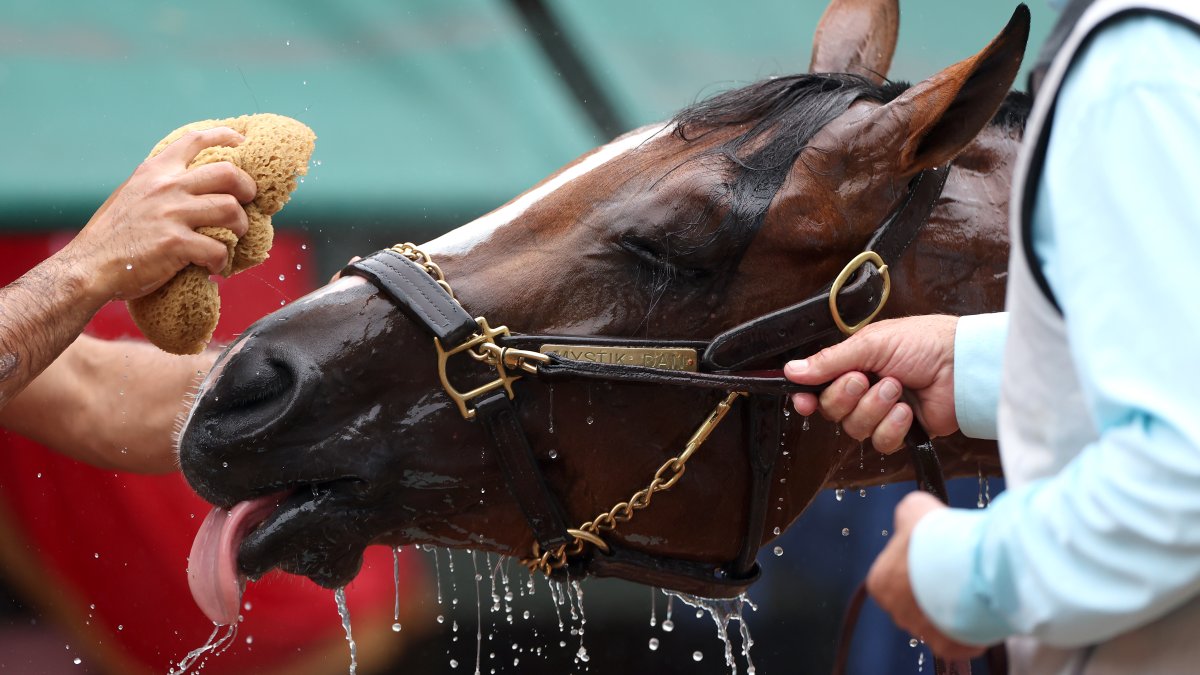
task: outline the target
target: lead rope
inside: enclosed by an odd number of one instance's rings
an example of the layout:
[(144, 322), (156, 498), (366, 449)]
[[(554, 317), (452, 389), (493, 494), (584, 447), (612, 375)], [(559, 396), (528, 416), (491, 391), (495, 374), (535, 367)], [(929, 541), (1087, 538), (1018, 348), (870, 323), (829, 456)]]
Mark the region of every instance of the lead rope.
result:
[[(905, 445), (909, 448), (918, 487), (936, 497), (944, 504), (949, 505), (943, 472), (929, 435), (915, 418), (905, 439)], [(844, 675), (848, 664), (853, 633), (867, 595), (865, 580), (857, 586), (846, 609), (840, 629), (833, 671), (833, 675)], [(955, 660), (949, 661), (939, 658), (934, 658), (935, 675), (970, 675), (971, 669), (969, 660)], [(992, 647), (988, 651), (989, 672), (993, 675), (1000, 675), (1007, 670), (997, 670)], [(1001, 646), (1000, 656), (1004, 657)]]

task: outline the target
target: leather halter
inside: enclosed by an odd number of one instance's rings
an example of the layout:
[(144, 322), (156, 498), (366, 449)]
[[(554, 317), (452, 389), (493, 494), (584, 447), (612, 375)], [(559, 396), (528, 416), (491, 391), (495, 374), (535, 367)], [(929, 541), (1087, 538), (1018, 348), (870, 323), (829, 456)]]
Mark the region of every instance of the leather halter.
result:
[[(708, 342), (680, 340), (646, 340), (588, 336), (508, 335), (506, 330), (490, 328), (485, 320), (472, 318), (454, 298), (439, 269), (425, 255), (421, 265), (395, 249), (385, 249), (348, 265), (343, 272), (365, 277), (436, 339), (445, 388), (458, 402), (464, 417), (481, 422), (491, 439), (511, 494), (517, 501), (542, 552), (559, 549), (582, 534), (567, 527), (562, 506), (548, 486), (518, 419), (511, 383), (522, 375), (506, 365), (505, 350), (536, 350), (549, 343), (561, 345), (601, 345), (623, 347), (690, 348), (703, 355), (696, 373), (645, 366), (577, 360), (554, 353), (539, 355), (537, 364), (520, 364), (527, 371), (547, 380), (576, 379), (644, 383), (745, 393), (750, 408), (746, 431), (751, 482), (749, 512), (739, 556), (723, 565), (652, 555), (603, 541), (605, 551), (576, 556), (555, 574), (616, 576), (709, 598), (730, 598), (742, 594), (760, 575), (755, 558), (765, 530), (768, 491), (779, 445), (782, 412), (788, 393), (820, 391), (823, 387), (798, 385), (785, 380), (780, 370), (745, 372), (736, 370), (789, 353), (807, 354), (831, 343), (871, 320), (886, 301), (890, 279), (885, 261), (897, 262), (928, 219), (948, 178), (949, 166), (921, 172), (911, 180), (906, 198), (878, 228), (865, 249), (877, 255), (855, 258), (837, 279), (809, 299), (733, 327)], [(486, 343), (498, 352), (492, 360), (500, 378), (463, 395), (445, 377), (446, 356)], [(941, 479), (936, 457), (928, 444), (913, 456), (922, 484)], [(406, 244), (409, 256), (417, 249)]]

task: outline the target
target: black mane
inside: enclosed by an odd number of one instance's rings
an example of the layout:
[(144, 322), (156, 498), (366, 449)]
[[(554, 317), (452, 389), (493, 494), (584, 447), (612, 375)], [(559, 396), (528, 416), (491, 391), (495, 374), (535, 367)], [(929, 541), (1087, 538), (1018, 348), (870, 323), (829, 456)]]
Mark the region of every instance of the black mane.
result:
[[(768, 207), (804, 148), (815, 133), (843, 113), (856, 101), (890, 102), (910, 87), (907, 82), (890, 82), (880, 85), (859, 76), (848, 74), (802, 74), (768, 79), (712, 96), (677, 113), (673, 119), (676, 135), (685, 140), (697, 139), (714, 130), (735, 125), (749, 125), (745, 131), (709, 153), (723, 157), (735, 167), (731, 182), (724, 183), (724, 194), (715, 196), (714, 205), (726, 205), (728, 209), (714, 235), (721, 233), (734, 236), (732, 250), (736, 253), (728, 263), (735, 266), (764, 220)], [(991, 122), (1007, 129), (1023, 128), (1030, 106), (1030, 97), (1014, 91), (1005, 100)]]

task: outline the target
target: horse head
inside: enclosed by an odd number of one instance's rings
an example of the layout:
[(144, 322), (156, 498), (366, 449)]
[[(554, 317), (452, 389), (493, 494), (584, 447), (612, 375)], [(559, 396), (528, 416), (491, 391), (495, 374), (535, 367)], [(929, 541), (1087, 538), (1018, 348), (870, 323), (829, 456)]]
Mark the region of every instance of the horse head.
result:
[[(1028, 15), (1024, 7), (983, 51), (911, 86), (884, 81), (896, 38), (896, 2), (834, 2), (821, 21), (809, 73), (765, 80), (695, 104), (668, 122), (637, 129), (579, 158), (502, 207), (421, 247), (435, 261), (467, 311), (525, 334), (704, 341), (746, 322), (798, 303), (828, 287), (888, 218), (907, 208), (916, 178), (941, 171), (925, 225), (889, 265), (892, 295), (883, 315), (990, 312), (1001, 308), (1007, 253), (1008, 182), (1020, 135), (1009, 93), (1027, 41)], [(378, 287), (358, 275), (348, 275), (260, 320), (225, 351), (203, 385), (180, 438), (183, 473), (201, 496), (220, 507), (254, 503), (263, 523), (243, 522), (233, 541), (239, 572), (257, 576), (276, 566), (334, 588), (354, 577), (366, 545), (426, 543), (528, 557), (535, 538), (481, 423), (466, 421), (438, 378), (434, 340)], [(860, 459), (861, 446), (821, 420), (801, 421), (776, 396), (770, 406), (736, 403), (670, 490), (603, 535), (605, 541), (647, 555), (716, 565), (739, 556), (756, 490), (768, 503), (750, 552), (788, 526), (823, 487), (866, 485), (912, 475), (899, 457)], [(545, 482), (570, 524), (589, 522), (644, 487), (724, 396), (706, 389), (570, 379), (551, 382), (528, 375), (513, 385), (515, 413)], [(744, 443), (762, 417), (776, 418), (775, 457), (764, 488), (754, 488)], [(950, 472), (994, 471), (996, 448), (954, 436), (940, 445)], [(746, 368), (780, 368), (787, 350), (750, 359)], [(473, 364), (451, 363), (449, 376), (470, 379)]]

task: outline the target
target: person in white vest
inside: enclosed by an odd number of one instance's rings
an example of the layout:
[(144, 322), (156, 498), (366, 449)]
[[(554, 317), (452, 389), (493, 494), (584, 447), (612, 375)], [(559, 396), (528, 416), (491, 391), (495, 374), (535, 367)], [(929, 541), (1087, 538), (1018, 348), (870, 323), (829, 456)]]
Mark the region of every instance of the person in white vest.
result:
[[(985, 510), (948, 509), (927, 494), (912, 493), (897, 508), (893, 536), (871, 569), (867, 588), (901, 627), (922, 638), (940, 655), (961, 659), (1007, 638), (1012, 673), (1179, 673), (1200, 671), (1200, 387), (1200, 362), (1194, 346), (1200, 333), (1200, 290), (1191, 256), (1200, 249), (1200, 4), (1183, 0), (1077, 0), (1068, 5), (1043, 54), (1047, 55), (1014, 184), (1007, 313), (980, 317), (917, 317), (881, 322), (810, 358), (789, 363), (784, 373), (800, 383), (834, 382), (820, 398), (798, 394), (792, 403), (802, 415), (819, 411), (885, 453), (898, 449), (915, 413), (931, 433), (998, 438), (1008, 489)], [(871, 386), (866, 371), (882, 377)]]

